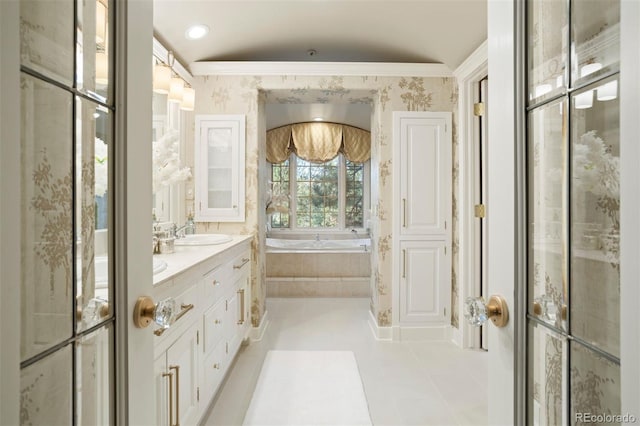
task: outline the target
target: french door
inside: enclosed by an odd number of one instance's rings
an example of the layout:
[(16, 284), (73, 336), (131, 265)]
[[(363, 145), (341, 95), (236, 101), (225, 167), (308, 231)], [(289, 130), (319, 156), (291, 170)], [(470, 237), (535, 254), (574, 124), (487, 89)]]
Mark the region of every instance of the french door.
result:
[(526, 402), (527, 424), (548, 425), (621, 422), (620, 277), (620, 98), (619, 94), (620, 62), (620, 0), (570, 1), (529, 0), (526, 9), (526, 94), (526, 245), (527, 341)]

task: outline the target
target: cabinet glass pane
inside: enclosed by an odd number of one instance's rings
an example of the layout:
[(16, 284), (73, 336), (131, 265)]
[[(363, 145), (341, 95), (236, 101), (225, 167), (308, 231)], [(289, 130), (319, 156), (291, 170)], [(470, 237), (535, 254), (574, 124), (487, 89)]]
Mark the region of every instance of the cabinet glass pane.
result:
[(74, 73), (73, 67), (74, 45), (74, 6), (73, 1), (65, 0), (20, 0), (20, 10), (21, 64), (26, 66), (44, 75), (68, 86), (72, 86)]
[(566, 396), (567, 376), (566, 372), (567, 358), (567, 348), (566, 339), (546, 328), (530, 322), (528, 337), (528, 395), (527, 407), (528, 419), (528, 425), (552, 426), (566, 424)]
[(110, 193), (109, 158), (109, 147), (112, 143), (112, 122), (109, 110), (91, 101), (77, 98), (76, 113), (76, 251), (77, 289), (76, 297), (77, 309), (80, 314), (77, 322), (78, 330), (89, 328), (110, 317), (108, 300), (113, 300), (113, 295), (110, 275), (108, 241), (110, 219), (109, 198)]
[(21, 125), (22, 173), (21, 187), (22, 245), (21, 266), (22, 274), (21, 297), (21, 357), (25, 360), (61, 342), (71, 336), (73, 324), (73, 260), (72, 213), (73, 209), (72, 140), (72, 106), (73, 98), (70, 93), (23, 73), (21, 81)]
[(620, 18), (620, 0), (581, 0), (572, 2), (572, 83), (574, 87), (584, 81), (619, 69), (620, 53), (620, 46), (619, 26)]
[[(599, 97), (598, 92), (612, 84), (617, 84), (617, 79), (609, 79), (590, 86), (572, 96), (572, 124), (571, 231), (573, 244), (571, 254), (571, 322), (572, 334), (614, 355), (619, 357), (620, 282), (619, 245), (620, 232), (619, 215), (620, 200), (619, 189), (619, 157), (620, 153), (619, 134), (619, 102), (617, 98)], [(590, 107), (583, 108), (581, 100), (585, 95), (591, 98)]]
[(107, 0), (77, 0), (78, 10), (77, 35), (77, 67), (76, 80), (78, 89), (98, 96), (99, 99), (111, 102), (112, 82), (111, 74), (113, 59), (113, 51), (110, 39), (110, 12)]
[(207, 144), (208, 154), (208, 208), (232, 208), (233, 199), (232, 194), (232, 169), (233, 163), (232, 128), (212, 128), (208, 130), (208, 140)]
[(607, 424), (618, 425), (624, 423), (615, 417), (621, 417), (620, 392), (620, 366), (601, 357), (591, 350), (575, 342), (571, 342), (571, 380), (571, 425)]
[(563, 0), (540, 0), (527, 2), (528, 6), (528, 85), (529, 101), (533, 102), (551, 96), (560, 92), (566, 87), (567, 75), (567, 45), (568, 41), (567, 26), (567, 2)]
[(113, 364), (113, 334), (111, 326), (106, 326), (93, 333), (83, 337), (76, 343), (76, 365), (77, 413), (78, 425), (104, 425), (113, 424), (114, 402), (113, 394), (114, 384), (113, 379), (114, 375)]
[(566, 290), (567, 270), (567, 249), (566, 190), (567, 162), (566, 157), (567, 145), (566, 118), (564, 113), (567, 109), (566, 100), (549, 104), (534, 110), (529, 114), (528, 179), (529, 263), (528, 290), (529, 312), (549, 324), (562, 329), (566, 329), (566, 316), (567, 294)]
[(67, 346), (21, 370), (20, 413), (20, 424), (37, 426), (68, 425), (72, 425), (72, 355), (71, 346)]

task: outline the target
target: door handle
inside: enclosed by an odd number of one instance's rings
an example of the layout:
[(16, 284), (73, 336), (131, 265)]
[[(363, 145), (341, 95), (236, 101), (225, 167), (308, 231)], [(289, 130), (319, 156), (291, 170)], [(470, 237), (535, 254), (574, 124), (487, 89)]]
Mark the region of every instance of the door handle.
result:
[(507, 304), (504, 298), (493, 294), (490, 298), (488, 303), (485, 303), (484, 297), (468, 297), (465, 302), (465, 310), (464, 315), (468, 322), (475, 326), (482, 326), (489, 318), (496, 327), (504, 327), (508, 322), (509, 317)]

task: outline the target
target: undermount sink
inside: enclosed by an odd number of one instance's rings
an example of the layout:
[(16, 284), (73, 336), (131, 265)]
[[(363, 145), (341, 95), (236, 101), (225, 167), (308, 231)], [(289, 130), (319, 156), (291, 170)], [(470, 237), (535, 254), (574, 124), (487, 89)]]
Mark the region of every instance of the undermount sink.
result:
[(164, 260), (153, 258), (153, 273), (154, 275), (163, 271), (167, 268), (167, 264)]
[(232, 237), (230, 235), (222, 234), (193, 234), (191, 235), (186, 235), (185, 237), (176, 239), (174, 243), (177, 246), (192, 246), (213, 245), (226, 243), (232, 241)]

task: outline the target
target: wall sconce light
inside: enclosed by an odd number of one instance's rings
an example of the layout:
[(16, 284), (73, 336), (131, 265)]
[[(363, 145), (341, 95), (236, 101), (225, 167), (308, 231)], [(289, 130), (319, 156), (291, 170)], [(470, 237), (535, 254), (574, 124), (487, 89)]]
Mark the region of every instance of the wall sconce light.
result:
[(107, 54), (103, 48), (98, 48), (96, 51), (96, 60), (95, 65), (96, 69), (95, 80), (96, 84), (103, 85), (108, 85), (109, 80), (108, 58)]
[(186, 111), (194, 111), (195, 95), (195, 90), (190, 87), (184, 87), (183, 92), (182, 103), (181, 101), (180, 109)]
[(99, 0), (96, 0), (96, 43), (101, 44), (106, 42), (107, 36), (107, 29), (106, 31), (107, 23), (107, 9), (106, 5)]
[(154, 66), (153, 85), (153, 91), (160, 94), (168, 94), (170, 89), (171, 73), (171, 69), (169, 66), (162, 63), (159, 63)]
[(551, 84), (542, 84), (535, 87), (535, 96), (536, 98), (544, 95), (550, 92), (551, 92), (552, 88)]
[(598, 63), (599, 62), (595, 62), (593, 63), (589, 63), (585, 65), (581, 68), (580, 75), (582, 77), (584, 77), (590, 74), (594, 73), (602, 68), (602, 64)]
[(613, 80), (597, 88), (597, 101), (605, 101), (612, 100), (617, 98), (617, 80)]
[(167, 100), (170, 102), (178, 102), (178, 103), (182, 102), (184, 90), (184, 83), (182, 79), (178, 77), (173, 77), (170, 81), (170, 88)]
[(593, 90), (589, 90), (585, 92), (577, 95), (576, 95), (574, 99), (574, 105), (576, 109), (582, 109), (591, 108), (593, 104)]

